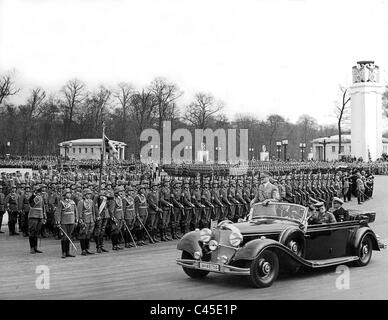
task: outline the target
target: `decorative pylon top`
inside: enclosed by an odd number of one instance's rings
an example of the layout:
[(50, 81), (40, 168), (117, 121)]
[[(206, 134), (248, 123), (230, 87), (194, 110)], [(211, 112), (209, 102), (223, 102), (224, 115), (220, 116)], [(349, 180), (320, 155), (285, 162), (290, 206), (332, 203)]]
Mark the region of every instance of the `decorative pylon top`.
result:
[(353, 83), (372, 82), (379, 82), (379, 67), (374, 64), (374, 61), (358, 61), (356, 66), (353, 66), (352, 70), (353, 78)]

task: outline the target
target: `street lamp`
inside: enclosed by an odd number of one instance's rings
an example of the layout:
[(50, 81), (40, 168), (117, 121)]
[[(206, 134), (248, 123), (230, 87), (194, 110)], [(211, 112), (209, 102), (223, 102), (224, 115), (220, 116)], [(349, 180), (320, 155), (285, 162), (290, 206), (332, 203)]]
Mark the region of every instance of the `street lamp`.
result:
[(248, 152), (252, 152), (251, 159), (252, 160), (253, 160), (254, 152), (254, 148), (253, 147), (248, 149), (250, 151)]
[(281, 153), (281, 149), (282, 143), (281, 141), (277, 141), (276, 144), (277, 150), (278, 160), (280, 160)]
[(217, 157), (217, 159), (215, 159), (218, 164), (219, 157), (219, 153), (222, 149), (222, 147), (220, 147), (216, 146), (215, 149), (217, 152), (216, 151)]
[(288, 140), (282, 140), (282, 144), (284, 147), (284, 161), (288, 160), (287, 159), (287, 153), (286, 149), (287, 151)]
[(300, 143), (299, 145), (301, 153), (302, 163), (304, 160), (304, 149), (306, 148), (306, 144), (304, 143)]

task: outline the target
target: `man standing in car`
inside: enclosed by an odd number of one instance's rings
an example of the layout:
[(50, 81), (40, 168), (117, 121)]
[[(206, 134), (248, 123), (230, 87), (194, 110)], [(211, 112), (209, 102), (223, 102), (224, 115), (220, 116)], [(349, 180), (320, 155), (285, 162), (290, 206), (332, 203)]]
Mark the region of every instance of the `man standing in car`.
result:
[(279, 201), (280, 199), (278, 188), (269, 181), (269, 174), (265, 172), (266, 173), (262, 173), (261, 178), (261, 183), (259, 186), (258, 191), (255, 196), (253, 200), (251, 202), (251, 206), (256, 203), (259, 202), (263, 202), (264, 205), (269, 203), (271, 201)]

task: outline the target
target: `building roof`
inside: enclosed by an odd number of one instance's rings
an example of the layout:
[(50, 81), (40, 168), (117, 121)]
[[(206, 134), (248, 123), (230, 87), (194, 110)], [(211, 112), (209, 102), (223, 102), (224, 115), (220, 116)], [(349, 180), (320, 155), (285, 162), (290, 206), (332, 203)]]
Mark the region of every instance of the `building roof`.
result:
[[(326, 143), (338, 143), (339, 141), (339, 135), (333, 135), (333, 136), (317, 138), (312, 140), (312, 143), (323, 143), (325, 139), (326, 141)], [(344, 143), (350, 143), (351, 141), (351, 134), (342, 134), (341, 137), (341, 141)], [(382, 137), (382, 142), (384, 143), (388, 143), (388, 138)]]
[[(78, 139), (74, 140), (64, 141), (58, 144), (60, 146), (69, 145), (71, 142), (72, 146), (101, 146), (102, 142), (102, 139), (100, 138), (98, 139)], [(128, 145), (123, 142), (116, 141), (114, 140), (110, 140), (114, 145), (121, 146), (125, 146)]]

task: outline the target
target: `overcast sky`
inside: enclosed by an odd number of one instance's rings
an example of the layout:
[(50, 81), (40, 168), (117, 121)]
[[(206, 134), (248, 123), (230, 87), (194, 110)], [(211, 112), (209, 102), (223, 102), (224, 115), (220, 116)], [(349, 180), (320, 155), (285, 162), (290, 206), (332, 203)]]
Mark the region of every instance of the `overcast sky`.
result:
[(385, 83), (388, 78), (388, 1), (378, 0), (359, 1), (267, 0), (86, 0), (0, 0), (0, 71), (15, 69), (22, 97), (28, 94), (31, 88), (40, 86), (49, 91), (59, 90), (67, 80), (76, 77), (84, 81), (92, 89), (100, 84), (113, 86), (122, 81), (132, 82), (137, 88), (146, 85), (155, 77), (162, 76), (176, 83), (184, 93), (183, 103), (188, 102), (197, 91), (209, 92), (226, 104), (225, 112), (229, 117), (238, 112), (254, 113), (261, 119), (272, 113), (278, 113), (295, 122), (303, 112), (312, 115), (321, 123), (335, 122), (333, 115), (334, 101), (338, 99), (339, 83), (346, 86), (351, 84), (351, 68), (358, 60), (374, 60), (381, 70), (381, 80)]

